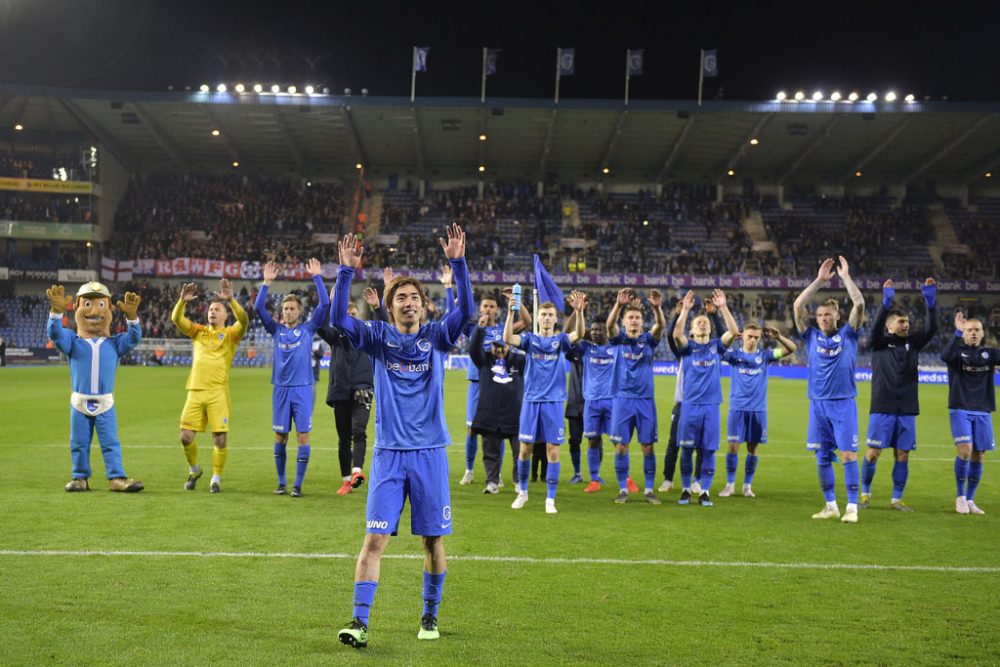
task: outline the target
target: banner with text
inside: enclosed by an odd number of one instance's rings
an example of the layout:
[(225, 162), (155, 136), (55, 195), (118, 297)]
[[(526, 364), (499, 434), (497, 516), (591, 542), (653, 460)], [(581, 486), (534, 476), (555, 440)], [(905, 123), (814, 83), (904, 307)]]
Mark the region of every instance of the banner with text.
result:
[(0, 177), (0, 190), (25, 191), (61, 194), (85, 195), (98, 194), (99, 187), (93, 183), (84, 181), (64, 181), (51, 179), (35, 179), (4, 177)]
[(0, 220), (0, 237), (20, 239), (29, 239), (67, 241), (93, 241), (93, 225), (88, 224), (12, 221)]

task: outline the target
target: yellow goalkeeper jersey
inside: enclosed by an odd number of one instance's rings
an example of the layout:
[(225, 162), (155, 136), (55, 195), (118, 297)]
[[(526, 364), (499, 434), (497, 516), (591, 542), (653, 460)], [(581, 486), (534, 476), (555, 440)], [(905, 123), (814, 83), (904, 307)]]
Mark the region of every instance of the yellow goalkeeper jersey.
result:
[(171, 319), (181, 332), (191, 338), (193, 343), (193, 363), (185, 386), (185, 390), (199, 390), (219, 388), (228, 388), (230, 377), (230, 367), (240, 341), (246, 335), (249, 321), (246, 312), (235, 299), (230, 299), (229, 304), (237, 321), (229, 327), (215, 328), (192, 322), (184, 314), (186, 302), (180, 299), (173, 310)]

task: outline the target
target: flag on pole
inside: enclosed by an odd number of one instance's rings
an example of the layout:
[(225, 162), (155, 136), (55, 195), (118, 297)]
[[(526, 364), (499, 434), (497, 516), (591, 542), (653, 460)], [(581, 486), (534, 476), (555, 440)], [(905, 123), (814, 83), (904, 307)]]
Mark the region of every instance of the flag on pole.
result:
[(628, 49), (627, 68), (627, 72), (628, 76), (639, 76), (643, 74), (644, 56), (644, 49)]
[(495, 75), (497, 71), (497, 62), (500, 49), (488, 49), (486, 51), (486, 60), (485, 75), (490, 76)]
[(538, 296), (537, 303), (551, 302), (555, 304), (558, 312), (562, 312), (565, 305), (565, 297), (560, 289), (542, 264), (537, 254), (534, 254), (534, 286)]
[(413, 68), (414, 72), (427, 72), (427, 58), (431, 47), (414, 47), (413, 64)]
[(569, 76), (575, 74), (575, 48), (560, 48), (559, 73), (560, 76)]
[(102, 257), (101, 264), (101, 279), (115, 283), (120, 282), (124, 282), (132, 280), (134, 268), (134, 260), (118, 260), (114, 258)]
[(707, 49), (703, 51), (702, 64), (702, 73), (704, 78), (714, 77), (718, 75), (717, 58), (717, 49)]

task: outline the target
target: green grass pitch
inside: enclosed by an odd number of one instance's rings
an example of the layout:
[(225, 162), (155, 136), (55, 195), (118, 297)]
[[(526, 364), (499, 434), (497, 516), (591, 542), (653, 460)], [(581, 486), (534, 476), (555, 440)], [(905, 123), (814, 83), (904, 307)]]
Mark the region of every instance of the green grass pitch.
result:
[[(92, 453), (95, 477), (90, 494), (66, 494), (61, 487), (69, 478), (67, 368), (3, 368), (0, 378), (3, 411), (0, 480), (0, 665), (638, 664), (771, 665), (997, 664), (1000, 660), (995, 623), (1000, 601), (1000, 471), (989, 454), (978, 502), (989, 514), (970, 518), (954, 514), (952, 457), (944, 386), (925, 386), (906, 500), (917, 511), (907, 515), (889, 510), (891, 455), (881, 459), (872, 504), (855, 526), (809, 519), (822, 505), (813, 459), (803, 449), (807, 415), (803, 381), (771, 380), (770, 431), (755, 482), (756, 499), (717, 499), (715, 508), (675, 505), (676, 491), (659, 508), (636, 502), (615, 506), (611, 487), (594, 496), (566, 483), (572, 470), (565, 450), (556, 517), (543, 512), (544, 484), (534, 484), (527, 508), (514, 512), (510, 482), (497, 497), (481, 495), (481, 463), (473, 486), (458, 486), (463, 467), (465, 375), (449, 372), (446, 383), (455, 533), (445, 541), (451, 559), (440, 616), (441, 641), (417, 642), (421, 584), (420, 543), (409, 534), (408, 511), (388, 552), (372, 614), (369, 648), (359, 652), (339, 644), (335, 633), (350, 616), (354, 557), (362, 541), (365, 493), (335, 496), (339, 483), (332, 412), (317, 399), (312, 459), (302, 499), (274, 496), (269, 371), (233, 369), (231, 450), (220, 495), (209, 495), (206, 476), (195, 493), (182, 490), (186, 470), (177, 435), (186, 369), (121, 368), (115, 393), (127, 472), (147, 484), (140, 495), (106, 492), (96, 441)], [(672, 403), (673, 378), (657, 378), (657, 401), (664, 442)], [(861, 384), (861, 438), (867, 425), (868, 384)], [(611, 448), (606, 444), (602, 474), (613, 480)], [(202, 463), (210, 462), (210, 439), (199, 437)], [(714, 492), (724, 483), (724, 458), (719, 456)], [(641, 455), (632, 456), (633, 477), (641, 480)], [(845, 503), (841, 469), (837, 465), (838, 501)], [(657, 484), (665, 445), (659, 444)]]

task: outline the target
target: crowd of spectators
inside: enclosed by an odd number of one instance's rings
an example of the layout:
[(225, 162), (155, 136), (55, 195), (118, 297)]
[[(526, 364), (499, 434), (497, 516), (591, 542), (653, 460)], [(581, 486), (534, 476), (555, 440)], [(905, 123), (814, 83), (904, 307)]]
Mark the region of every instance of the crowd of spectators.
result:
[(83, 197), (47, 194), (36, 192), (0, 191), (0, 220), (32, 222), (77, 223), (93, 223), (93, 214), (91, 197)]
[(67, 155), (56, 155), (36, 153), (24, 153), (0, 152), (0, 176), (5, 177), (41, 179), (52, 179), (57, 172), (61, 177), (64, 173), (67, 180), (89, 180), (81, 167), (79, 158)]

